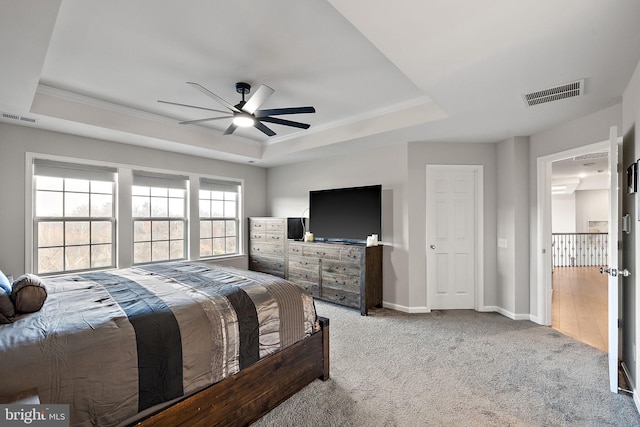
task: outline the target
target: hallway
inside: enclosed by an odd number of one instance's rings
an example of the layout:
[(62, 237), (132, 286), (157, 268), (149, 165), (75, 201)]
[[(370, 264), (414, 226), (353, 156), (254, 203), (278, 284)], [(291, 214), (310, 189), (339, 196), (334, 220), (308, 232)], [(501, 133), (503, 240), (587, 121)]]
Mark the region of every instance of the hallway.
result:
[(555, 267), (553, 275), (552, 327), (560, 332), (606, 352), (608, 351), (607, 297), (607, 276), (599, 273), (599, 267)]

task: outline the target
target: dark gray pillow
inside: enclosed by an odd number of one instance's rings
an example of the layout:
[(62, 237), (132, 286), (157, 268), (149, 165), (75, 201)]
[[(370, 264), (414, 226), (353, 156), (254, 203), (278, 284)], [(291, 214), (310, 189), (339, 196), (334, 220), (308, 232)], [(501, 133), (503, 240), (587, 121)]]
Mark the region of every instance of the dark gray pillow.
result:
[(46, 289), (38, 276), (31, 274), (24, 274), (13, 282), (11, 298), (15, 307), (16, 312), (23, 313), (31, 313), (40, 310), (44, 303), (47, 297), (47, 293)]
[(3, 287), (0, 287), (0, 324), (11, 323), (11, 319), (15, 316), (15, 311), (14, 306), (9, 294), (5, 290)]

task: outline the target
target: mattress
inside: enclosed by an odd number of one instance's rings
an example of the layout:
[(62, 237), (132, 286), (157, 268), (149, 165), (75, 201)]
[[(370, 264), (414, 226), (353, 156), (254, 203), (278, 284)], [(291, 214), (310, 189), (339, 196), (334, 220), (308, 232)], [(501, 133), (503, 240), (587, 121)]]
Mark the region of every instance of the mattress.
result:
[(49, 296), (39, 312), (18, 316), (13, 323), (0, 326), (0, 396), (37, 387), (41, 403), (70, 404), (71, 424), (81, 426), (112, 426), (217, 382), (306, 337), (318, 329), (313, 299), (290, 282), (267, 274), (194, 262), (171, 262), (117, 270), (66, 275), (43, 280)]

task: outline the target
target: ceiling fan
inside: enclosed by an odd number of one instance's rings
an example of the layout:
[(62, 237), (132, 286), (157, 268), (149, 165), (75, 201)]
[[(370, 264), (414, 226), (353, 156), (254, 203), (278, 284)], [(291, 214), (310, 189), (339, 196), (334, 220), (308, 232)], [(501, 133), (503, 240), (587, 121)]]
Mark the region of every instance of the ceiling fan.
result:
[(223, 134), (227, 135), (231, 134), (239, 127), (254, 127), (270, 137), (277, 134), (262, 122), (271, 123), (305, 129), (310, 128), (309, 124), (279, 118), (271, 116), (307, 113), (315, 113), (315, 108), (311, 106), (268, 109), (258, 109), (275, 91), (267, 85), (261, 85), (250, 98), (245, 101), (245, 95), (249, 94), (251, 88), (250, 84), (243, 82), (236, 83), (236, 91), (242, 95), (242, 99), (238, 104), (233, 105), (199, 84), (192, 82), (187, 83), (224, 106), (230, 111), (226, 111), (191, 105), (159, 100), (157, 102), (222, 113), (228, 115), (179, 122), (179, 124), (194, 124), (209, 121), (232, 118), (232, 122)]

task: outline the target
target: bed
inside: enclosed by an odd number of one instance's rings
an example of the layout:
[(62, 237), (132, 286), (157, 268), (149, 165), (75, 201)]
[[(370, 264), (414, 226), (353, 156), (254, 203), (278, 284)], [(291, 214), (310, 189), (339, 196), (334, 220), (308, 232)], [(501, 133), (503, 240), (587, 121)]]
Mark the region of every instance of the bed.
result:
[(41, 403), (70, 404), (71, 426), (164, 425), (248, 425), (317, 378), (325, 380), (329, 378), (329, 320), (317, 317), (312, 298), (287, 281), (267, 274), (195, 262), (171, 262), (117, 270), (66, 275), (42, 280), (49, 296), (38, 312), (18, 315), (11, 324), (0, 326), (0, 395), (9, 395), (36, 388)]

